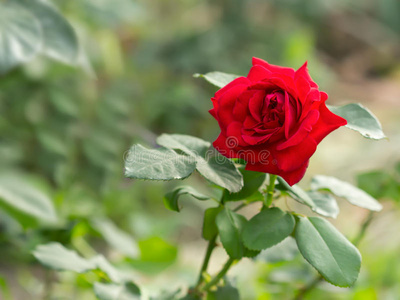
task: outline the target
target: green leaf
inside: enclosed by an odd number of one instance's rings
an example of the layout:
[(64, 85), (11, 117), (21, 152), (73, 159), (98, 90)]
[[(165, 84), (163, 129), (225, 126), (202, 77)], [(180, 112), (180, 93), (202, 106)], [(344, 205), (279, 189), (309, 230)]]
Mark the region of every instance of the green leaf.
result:
[(197, 73), (193, 75), (196, 78), (203, 78), (210, 83), (220, 88), (222, 88), (235, 79), (241, 76), (238, 75), (230, 74), (214, 71), (216, 72), (211, 72), (204, 74), (199, 74)]
[(313, 178), (311, 183), (311, 187), (313, 190), (326, 189), (330, 191), (337, 196), (342, 197), (349, 201), (351, 204), (374, 211), (379, 211), (382, 209), (382, 205), (369, 195), (365, 192), (358, 188), (346, 182), (340, 180), (334, 177), (326, 176), (322, 175), (318, 175)]
[(338, 216), (339, 212), (339, 208), (335, 198), (331, 195), (326, 193), (322, 193), (315, 191), (306, 192), (313, 201), (315, 205), (314, 209), (312, 210), (319, 214), (326, 217), (336, 218)]
[(261, 250), (269, 248), (281, 242), (293, 232), (295, 224), (294, 217), (290, 214), (284, 212), (280, 209), (276, 207), (263, 210), (248, 221), (243, 230), (242, 236), (244, 244), (247, 248), (254, 250)]
[(338, 107), (332, 106), (327, 106), (333, 113), (338, 115), (342, 117), (347, 120), (348, 124), (345, 126), (358, 132), (362, 135), (367, 138), (379, 140), (380, 139), (386, 138), (386, 137), (382, 130), (382, 127), (379, 121), (367, 108), (362, 105), (358, 103), (353, 103)]
[(178, 252), (178, 248), (164, 240), (159, 237), (151, 237), (146, 239), (145, 239), (138, 242), (139, 247), (141, 255), (140, 254), (140, 259), (132, 260), (133, 266), (138, 269), (149, 274), (157, 273), (168, 267), (175, 262)]
[(196, 160), (196, 168), (199, 173), (211, 182), (226, 189), (231, 192), (239, 192), (243, 186), (243, 179), (241, 174), (237, 169), (233, 162), (220, 154), (213, 149), (209, 149), (211, 144), (210, 143), (191, 136), (175, 134), (173, 135), (163, 134), (157, 139), (157, 143), (165, 147), (180, 150), (192, 157)]
[(162, 134), (157, 138), (156, 142), (163, 147), (173, 149), (177, 149), (182, 151), (187, 154), (195, 157), (199, 156), (203, 158), (206, 157), (206, 153), (212, 144), (199, 138), (187, 135), (175, 134)]
[(0, 2), (0, 74), (4, 74), (12, 68), (20, 64), (28, 61), (37, 55), (41, 48), (42, 44), (42, 38), (43, 32), (39, 20), (26, 9), (8, 1), (8, 2)]
[(242, 174), (244, 183), (243, 188), (237, 193), (230, 193), (230, 194), (226, 191), (225, 190), (224, 201), (237, 201), (245, 199), (255, 194), (265, 181), (266, 175), (265, 173), (258, 172), (245, 170), (245, 169), (246, 168), (242, 167), (238, 169)]
[(396, 180), (395, 176), (384, 171), (373, 171), (357, 175), (357, 183), (358, 187), (366, 192), (376, 199), (385, 198), (392, 199), (396, 201), (400, 201), (400, 182)]
[(206, 210), (205, 209), (203, 224), (203, 228), (202, 232), (204, 239), (208, 240), (212, 240), (218, 233), (218, 229), (216, 223), (216, 219), (217, 215), (221, 212), (223, 208), (222, 206), (217, 206), (219, 207), (213, 207)]
[(117, 250), (129, 257), (134, 258), (138, 256), (139, 250), (136, 242), (130, 235), (123, 231), (118, 228), (114, 223), (109, 220), (105, 218), (94, 218), (91, 223), (94, 228), (98, 231), (109, 244)]
[(220, 237), (222, 243), (226, 251), (231, 258), (239, 259), (243, 257), (245, 252), (245, 248), (243, 244), (241, 236), (243, 228), (247, 221), (245, 217), (239, 214), (237, 214), (225, 207), (216, 217), (216, 223)]
[(270, 248), (263, 250), (256, 258), (256, 260), (263, 261), (271, 263), (276, 263), (286, 261), (290, 261), (294, 259), (299, 253), (299, 251), (295, 239), (290, 236), (284, 240), (280, 243)]
[(129, 282), (122, 284), (117, 284), (111, 283), (107, 284), (98, 282), (94, 282), (94, 291), (96, 296), (101, 300), (141, 300), (140, 294), (141, 296), (140, 290), (133, 282)]
[(234, 287), (228, 283), (224, 286), (219, 286), (217, 290), (215, 291), (211, 291), (207, 293), (207, 300), (240, 300), (240, 295), (238, 289)]
[(295, 200), (302, 204), (304, 204), (308, 206), (313, 209), (315, 207), (315, 203), (313, 201), (305, 191), (298, 186), (296, 185), (290, 186), (283, 178), (278, 176), (277, 179), (279, 183), (276, 187), (278, 189), (286, 192)]
[(125, 161), (125, 176), (130, 178), (139, 179), (162, 180), (184, 179), (191, 175), (191, 173), (196, 169), (196, 162), (192, 157), (179, 154), (170, 149), (165, 148), (147, 149), (139, 144), (131, 147)]
[(85, 273), (89, 271), (100, 270), (111, 280), (118, 283), (125, 281), (124, 276), (117, 270), (101, 255), (94, 256), (90, 259), (84, 259), (74, 251), (66, 249), (64, 246), (59, 243), (54, 242), (37, 246), (32, 253), (39, 262), (49, 268), (61, 271), (71, 271), (79, 273)]
[(80, 273), (84, 273), (96, 268), (96, 266), (90, 261), (85, 259), (78, 255), (75, 251), (69, 250), (60, 244), (56, 242), (37, 246), (33, 253), (36, 259), (49, 268), (61, 271), (72, 271)]
[(46, 55), (61, 62), (69, 64), (76, 64), (78, 59), (79, 49), (78, 40), (73, 28), (51, 3), (45, 0), (18, 0), (17, 2), (24, 8), (30, 11), (34, 15), (41, 25), (43, 34), (43, 39), (42, 52)]
[(334, 285), (342, 287), (348, 287), (354, 284), (357, 279), (361, 265), (361, 256), (356, 247), (345, 238), (334, 226), (324, 219), (317, 217), (313, 217), (307, 218), (303, 217), (299, 217), (296, 228), (295, 235), (298, 247), (303, 256), (326, 280)]
[(211, 198), (207, 196), (203, 194), (202, 194), (190, 186), (182, 186), (184, 187), (179, 187), (175, 188), (172, 192), (167, 193), (164, 198), (164, 203), (167, 208), (173, 211), (179, 212), (180, 210), (178, 203), (178, 200), (180, 196), (188, 194), (195, 198), (199, 200), (208, 200)]
[(243, 178), (241, 174), (237, 169), (233, 162), (227, 158), (217, 153), (216, 156), (212, 156), (206, 159), (198, 159), (196, 169), (197, 167), (198, 172), (211, 182), (226, 189), (231, 192), (238, 192), (242, 189), (243, 185)]
[(55, 223), (57, 219), (56, 213), (52, 202), (50, 198), (29, 183), (22, 175), (16, 174), (0, 174), (0, 202), (6, 209), (10, 208), (22, 213), (22, 214), (30, 216), (40, 221), (51, 223)]

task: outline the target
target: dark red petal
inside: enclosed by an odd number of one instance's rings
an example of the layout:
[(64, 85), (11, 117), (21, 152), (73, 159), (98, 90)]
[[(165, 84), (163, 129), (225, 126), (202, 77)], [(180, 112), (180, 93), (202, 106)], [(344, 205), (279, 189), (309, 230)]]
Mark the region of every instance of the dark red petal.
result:
[(248, 162), (245, 168), (247, 170), (260, 172), (272, 174), (280, 176), (291, 186), (299, 182), (303, 178), (305, 173), (308, 166), (309, 161), (308, 160), (301, 166), (297, 169), (290, 172), (284, 172), (278, 168), (274, 160), (270, 157), (271, 158), (263, 161), (264, 162), (250, 163)]
[(242, 129), (243, 125), (239, 122), (232, 122), (227, 128), (227, 136), (228, 140), (229, 138), (231, 139), (230, 147), (235, 143), (238, 145), (236, 146), (245, 146), (249, 145), (242, 139)]
[(325, 102), (320, 104), (319, 110), (320, 116), (318, 122), (313, 126), (313, 130), (311, 131), (310, 135), (317, 143), (321, 142), (323, 138), (336, 129), (347, 124), (347, 121), (343, 118), (332, 113), (326, 106)]
[(226, 157), (231, 158), (238, 158), (235, 147), (232, 147), (232, 144), (230, 139), (226, 139), (228, 138), (221, 132), (217, 139), (213, 142), (213, 144), (214, 148), (218, 150), (220, 153)]
[(247, 86), (245, 85), (236, 85), (230, 89), (225, 92), (218, 100), (218, 104), (219, 106), (217, 112), (218, 120), (221, 128), (224, 127), (226, 128), (230, 123), (234, 121), (233, 114), (233, 109), (238, 97), (241, 93), (241, 92), (247, 88)]
[(227, 85), (220, 89), (216, 92), (214, 98), (219, 98), (226, 92), (233, 87), (237, 85), (249, 85), (250, 83), (250, 81), (245, 77), (238, 77), (231, 82), (227, 84)]
[(312, 129), (315, 123), (318, 121), (319, 117), (319, 112), (316, 110), (311, 110), (306, 117), (301, 123), (298, 129), (289, 139), (282, 143), (277, 146), (277, 150), (282, 150), (286, 148), (294, 146), (300, 144), (307, 136)]
[(300, 143), (295, 146), (286, 148), (282, 150), (277, 150), (276, 146), (271, 149), (271, 155), (276, 159), (279, 169), (285, 172), (290, 172), (297, 169), (302, 165), (313, 155), (317, 148), (317, 144), (313, 138), (309, 135), (300, 142)]
[(309, 74), (307, 66), (307, 60), (295, 73), (295, 80), (300, 77), (304, 77), (309, 83), (311, 87), (319, 88), (318, 87), (318, 85), (314, 82)]
[(305, 77), (301, 76), (300, 77), (296, 77), (295, 82), (297, 93), (298, 98), (302, 103), (306, 103), (307, 96), (311, 90), (312, 87), (311, 87), (310, 83)]
[(295, 73), (295, 70), (291, 68), (283, 67), (275, 65), (270, 64), (267, 62), (261, 59), (253, 57), (252, 62), (253, 66), (260, 65), (264, 67), (268, 70), (272, 72), (277, 73), (284, 74), (288, 76), (294, 77)]
[(256, 121), (261, 122), (261, 113), (264, 100), (265, 93), (262, 91), (257, 91), (252, 97), (249, 101), (248, 106), (249, 106), (249, 110), (252, 116)]
[(308, 166), (309, 162), (309, 160), (307, 160), (301, 167), (293, 171), (289, 172), (282, 172), (278, 175), (280, 176), (291, 186), (299, 182), (304, 176)]
[(271, 71), (260, 65), (256, 65), (251, 68), (247, 76), (248, 79), (253, 82), (257, 82), (267, 78), (271, 76)]
[(289, 134), (290, 130), (295, 124), (296, 115), (297, 115), (296, 111), (296, 107), (295, 107), (293, 102), (291, 101), (298, 101), (294, 99), (290, 99), (290, 97), (286, 90), (285, 92), (285, 123), (284, 121), (285, 137), (289, 139)]

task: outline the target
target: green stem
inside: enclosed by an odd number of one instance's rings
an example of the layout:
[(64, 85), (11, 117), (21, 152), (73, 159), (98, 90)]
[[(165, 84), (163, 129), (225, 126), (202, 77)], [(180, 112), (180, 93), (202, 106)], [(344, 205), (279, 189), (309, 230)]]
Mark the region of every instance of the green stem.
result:
[(374, 214), (373, 210), (372, 212), (371, 210), (363, 223), (359, 232), (357, 236), (354, 238), (353, 243), (355, 246), (359, 246), (358, 245), (364, 237), (367, 229), (372, 221)]
[(275, 186), (275, 182), (277, 178), (277, 175), (269, 174), (269, 184), (267, 188), (264, 204), (267, 208), (268, 207), (272, 204), (273, 199), (273, 195)]
[[(352, 243), (356, 246), (359, 244), (364, 237), (367, 229), (371, 223), (374, 215), (374, 212), (370, 211), (368, 215), (362, 224), (360, 228), (359, 232), (356, 237), (353, 241)], [(300, 289), (296, 296), (295, 296), (294, 300), (299, 300), (303, 299), (304, 296), (315, 288), (323, 279), (322, 275), (318, 275), (310, 284)]]
[(208, 244), (208, 245), (204, 259), (199, 275), (196, 287), (199, 287), (203, 281), (203, 273), (207, 270), (211, 255), (216, 245), (215, 241), (216, 241), (217, 236), (216, 236), (210, 240)]
[(232, 265), (235, 261), (235, 259), (231, 258), (230, 257), (219, 273), (209, 282), (203, 287), (203, 291), (207, 292), (211, 288), (219, 282), (224, 276), (228, 271)]
[(300, 289), (294, 299), (295, 300), (299, 300), (303, 299), (304, 296), (318, 285), (323, 279), (324, 278), (320, 275), (318, 275), (314, 280), (307, 285)]

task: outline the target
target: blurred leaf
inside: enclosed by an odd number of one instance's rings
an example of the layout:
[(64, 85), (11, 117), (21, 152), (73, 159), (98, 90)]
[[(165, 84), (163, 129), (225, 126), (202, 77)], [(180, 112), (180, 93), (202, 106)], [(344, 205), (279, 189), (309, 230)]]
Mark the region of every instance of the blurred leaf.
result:
[(183, 179), (189, 177), (196, 167), (196, 162), (192, 157), (178, 154), (172, 150), (165, 148), (147, 149), (140, 145), (134, 145), (129, 151), (125, 161), (125, 176), (130, 178), (137, 179), (164, 180)]
[(302, 204), (304, 204), (308, 206), (313, 209), (314, 207), (315, 209), (315, 204), (308, 194), (302, 189), (297, 185), (290, 186), (284, 179), (279, 176), (277, 178), (279, 184), (275, 187), (279, 190), (286, 192), (295, 200)]
[(167, 208), (173, 211), (179, 212), (180, 210), (178, 203), (178, 200), (180, 196), (188, 194), (195, 198), (199, 200), (208, 200), (211, 198), (207, 196), (203, 194), (202, 194), (190, 186), (182, 186), (184, 187), (179, 187), (175, 188), (172, 192), (167, 193), (164, 198), (164, 203)]
[(185, 135), (180, 135), (176, 134), (172, 135), (163, 134), (157, 139), (157, 143), (165, 147), (181, 150), (192, 157), (196, 159), (196, 168), (201, 175), (211, 182), (225, 188), (231, 192), (238, 192), (243, 186), (243, 179), (241, 174), (237, 169), (232, 161), (225, 157), (214, 151), (207, 151), (211, 144), (198, 138)]
[(130, 235), (125, 232), (121, 230), (113, 223), (109, 220), (104, 218), (94, 218), (92, 222), (93, 227), (99, 232), (110, 245), (120, 252), (132, 258), (138, 257), (139, 250), (136, 242)]
[(79, 48), (77, 37), (73, 28), (51, 3), (46, 0), (17, 0), (20, 5), (31, 12), (36, 18), (39, 21), (42, 28), (43, 38), (42, 50), (44, 54), (52, 58), (68, 64), (72, 64), (73, 65), (77, 63)]
[[(162, 291), (158, 293), (158, 295), (150, 297), (150, 300), (174, 300), (178, 299), (177, 296), (180, 292), (181, 291), (179, 288), (178, 290), (172, 291), (166, 291), (162, 290)], [(192, 298), (187, 298), (189, 299), (191, 299)], [(187, 299), (186, 298), (182, 298), (185, 299)], [(181, 299), (180, 297), (179, 299)]]
[(326, 217), (337, 218), (337, 217), (339, 213), (339, 207), (337, 203), (335, 198), (332, 195), (315, 191), (309, 191), (307, 193), (313, 201), (315, 205), (313, 209), (313, 211), (321, 215)]
[(0, 174), (0, 202), (26, 215), (33, 217), (39, 221), (54, 223), (57, 221), (57, 216), (51, 199), (39, 190), (33, 186), (25, 179), (21, 175), (7, 174)]
[(352, 300), (377, 300), (379, 299), (375, 290), (374, 287), (368, 287), (370, 288), (361, 289), (357, 290), (354, 294)]
[(140, 300), (141, 298), (140, 290), (134, 283), (128, 282), (124, 284), (107, 284), (98, 282), (94, 282), (94, 291), (99, 300)]
[(312, 178), (311, 187), (313, 190), (326, 189), (328, 190), (337, 196), (342, 197), (349, 201), (351, 204), (374, 211), (379, 211), (382, 209), (382, 205), (369, 195), (365, 192), (358, 188), (346, 182), (340, 180), (336, 178), (322, 175), (319, 175)]
[(205, 209), (203, 224), (203, 228), (202, 232), (204, 239), (211, 241), (218, 233), (218, 229), (216, 223), (216, 218), (223, 208), (222, 206), (217, 206), (219, 207), (213, 207), (206, 210)]
[(361, 265), (361, 256), (357, 248), (342, 235), (334, 226), (324, 219), (317, 217), (299, 217), (295, 232), (296, 241), (300, 251), (303, 256), (326, 280), (334, 285), (342, 287), (352, 286), (357, 279)]
[(357, 131), (365, 137), (367, 138), (379, 140), (380, 139), (386, 138), (385, 134), (383, 133), (381, 125), (378, 119), (367, 108), (362, 105), (358, 103), (353, 103), (338, 107), (332, 106), (327, 106), (333, 113), (338, 115), (342, 117), (347, 120), (348, 124), (345, 126), (351, 129)]
[(52, 269), (63, 271), (72, 271), (82, 273), (89, 271), (96, 268), (94, 264), (78, 255), (75, 251), (69, 250), (60, 244), (55, 242), (44, 245), (40, 245), (33, 251), (33, 255), (44, 265)]
[(220, 88), (222, 88), (235, 79), (241, 76), (237, 75), (231, 74), (215, 71), (215, 72), (211, 72), (204, 74), (197, 74), (199, 73), (192, 75), (196, 78), (203, 78), (210, 83)]
[(226, 207), (216, 216), (216, 223), (221, 241), (226, 251), (231, 258), (239, 259), (243, 257), (246, 249), (243, 244), (241, 235), (244, 226), (247, 222), (246, 218), (239, 214), (233, 212)]
[(0, 3), (0, 40), (2, 41), (0, 44), (0, 74), (4, 74), (12, 68), (22, 63), (29, 61), (38, 53), (42, 46), (42, 36), (43, 34), (40, 22), (37, 18), (26, 9), (9, 1)]
[(357, 177), (357, 183), (358, 187), (365, 191), (376, 199), (385, 198), (394, 199), (392, 200), (400, 201), (400, 183), (390, 174), (384, 171), (374, 171), (360, 174)]
[(245, 199), (251, 196), (255, 193), (259, 191), (258, 190), (264, 182), (266, 177), (265, 173), (250, 171), (244, 169), (244, 167), (239, 168), (239, 170), (242, 174), (244, 183), (243, 187), (239, 192), (235, 193), (228, 193), (226, 190), (224, 194), (224, 201), (237, 201)]
[(178, 249), (173, 245), (167, 242), (159, 237), (151, 237), (144, 240), (139, 241), (138, 243), (141, 254), (140, 258), (132, 261), (134, 267), (142, 271), (150, 274), (159, 272), (166, 268), (175, 262), (178, 253)]
[(269, 248), (281, 242), (293, 232), (295, 224), (294, 217), (290, 214), (284, 212), (275, 206), (274, 208), (264, 209), (248, 221), (244, 227), (242, 235), (243, 241), (247, 248), (255, 250), (261, 250)]
[(207, 293), (207, 300), (240, 300), (239, 290), (228, 283), (224, 286), (219, 286), (216, 291), (211, 291)]
[(73, 271), (79, 273), (85, 273), (89, 271), (101, 270), (111, 280), (118, 283), (125, 281), (124, 276), (119, 273), (102, 255), (95, 256), (90, 259), (84, 259), (74, 251), (66, 249), (64, 246), (59, 243), (54, 242), (42, 245), (38, 245), (32, 253), (39, 262), (49, 268), (61, 271)]
[(297, 245), (294, 238), (289, 236), (280, 243), (262, 251), (256, 258), (256, 260), (265, 261), (265, 262), (274, 263), (293, 260), (299, 253)]

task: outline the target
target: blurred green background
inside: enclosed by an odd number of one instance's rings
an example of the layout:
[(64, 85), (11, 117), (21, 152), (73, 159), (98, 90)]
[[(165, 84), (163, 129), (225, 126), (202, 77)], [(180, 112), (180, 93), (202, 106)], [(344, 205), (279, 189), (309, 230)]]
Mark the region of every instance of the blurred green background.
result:
[[(206, 244), (201, 238), (201, 225), (205, 204), (185, 200), (183, 210), (179, 215), (164, 208), (163, 195), (175, 186), (177, 182), (159, 183), (123, 179), (124, 153), (134, 142), (154, 146), (156, 136), (162, 133), (190, 134), (212, 142), (220, 129), (208, 112), (215, 89), (191, 74), (215, 71), (246, 75), (251, 65), (252, 55), (272, 63), (298, 68), (307, 60), (312, 78), (330, 95), (329, 104), (359, 102), (371, 109), (378, 117), (389, 140), (369, 141), (346, 129), (341, 129), (327, 137), (311, 160), (309, 171), (301, 185), (307, 187), (311, 176), (317, 173), (331, 175), (358, 183), (370, 193), (381, 200), (385, 209), (376, 215), (360, 248), (363, 258), (362, 272), (354, 288), (344, 290), (324, 283), (306, 297), (310, 299), (399, 299), (400, 291), (400, 214), (399, 205), (400, 149), (400, 2), (396, 0), (343, 0), (339, 1), (295, 0), (216, 0), (212, 1), (180, 0), (81, 0), (54, 2), (77, 32), (93, 71), (67, 66), (40, 56), (0, 77), (0, 164), (2, 173), (16, 173), (53, 200), (59, 220), (56, 224), (33, 220), (6, 207), (0, 212), (0, 299), (96, 299), (91, 289), (92, 276), (48, 271), (37, 263), (30, 252), (39, 244), (56, 241), (88, 258), (98, 251), (152, 292), (184, 287), (195, 282)], [(244, 299), (291, 299), (294, 291), (312, 278), (314, 271), (297, 257), (293, 261), (268, 264), (245, 261), (231, 270)], [(341, 202), (341, 215), (333, 222), (346, 236), (353, 237), (367, 212)], [(224, 251), (219, 249), (213, 257), (212, 270), (218, 270), (225, 257)], [(192, 176), (189, 181), (201, 190), (207, 189), (201, 176)]]

